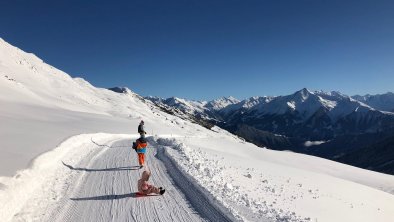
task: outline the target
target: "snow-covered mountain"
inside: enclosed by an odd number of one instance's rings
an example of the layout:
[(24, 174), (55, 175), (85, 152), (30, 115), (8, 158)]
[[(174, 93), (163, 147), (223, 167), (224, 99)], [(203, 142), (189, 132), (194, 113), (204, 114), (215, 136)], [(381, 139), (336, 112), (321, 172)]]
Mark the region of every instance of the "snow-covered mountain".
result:
[(184, 113), (196, 115), (199, 114), (203, 114), (209, 110), (205, 108), (206, 102), (195, 101), (187, 100), (175, 97), (164, 99), (156, 97), (145, 97), (148, 99), (154, 102), (158, 103), (162, 103), (167, 105), (178, 109), (183, 111)]
[[(156, 97), (149, 96), (144, 98), (151, 101), (158, 106), (171, 113), (183, 118), (193, 118), (195, 122), (203, 123), (204, 126), (208, 122), (215, 123), (221, 120), (221, 116), (216, 113), (221, 110), (231, 105), (239, 103), (239, 101), (233, 97), (223, 97), (215, 100), (209, 101), (193, 101), (175, 97), (165, 99)], [(208, 125), (212, 127), (212, 123)]]
[[(124, 87), (107, 89), (97, 88), (80, 78), (75, 78), (45, 63), (34, 55), (26, 53), (0, 39), (0, 221), (281, 221), (390, 221), (394, 216), (394, 176), (382, 174), (307, 155), (263, 149), (245, 141), (217, 126), (210, 130), (173, 115), (166, 109), (155, 105)], [(136, 168), (137, 158), (131, 144), (136, 138), (137, 126), (142, 118), (145, 122), (149, 145), (146, 155), (146, 166), (142, 169)], [(167, 190), (164, 195), (141, 198), (136, 194), (138, 179), (144, 169), (152, 170), (150, 182), (157, 186), (164, 186)], [(207, 110), (207, 103), (196, 104), (178, 100), (174, 104), (182, 102), (189, 105), (189, 110)], [(212, 107), (229, 107), (235, 100), (217, 102)], [(257, 101), (253, 99), (243, 103), (247, 108)]]
[(390, 112), (394, 112), (394, 93), (390, 92), (384, 94), (370, 95), (369, 94), (362, 96), (358, 95), (354, 96), (352, 96), (352, 98), (364, 103), (378, 110)]
[[(185, 100), (175, 105), (165, 100), (156, 101), (156, 104), (165, 104), (171, 107), (178, 107), (180, 111), (185, 111), (199, 118), (207, 119), (216, 124), (258, 145), (281, 150), (291, 150), (333, 159), (352, 151), (374, 143), (394, 133), (394, 114), (374, 108), (357, 99), (335, 91), (330, 92), (312, 91), (305, 88), (290, 95), (271, 97), (267, 96), (261, 97), (253, 97), (240, 101), (233, 99), (224, 106), (208, 106), (211, 102), (192, 103)], [(386, 103), (391, 104), (388, 96), (384, 96)], [(315, 144), (312, 151), (309, 145), (304, 144)], [(318, 143), (310, 143), (310, 141), (323, 141)], [(347, 139), (352, 142), (345, 142)]]
[(233, 98), (223, 98), (209, 102), (200, 102), (190, 101), (173, 97), (168, 99), (148, 98), (157, 104), (164, 104), (170, 107), (174, 107), (183, 112), (208, 119), (215, 119), (219, 121), (224, 121), (228, 124), (237, 125), (246, 123), (258, 129), (267, 131), (292, 137), (300, 137), (312, 140), (328, 140), (335, 136), (350, 133), (372, 133), (384, 130), (390, 129), (394, 120), (392, 114), (383, 112), (351, 97), (337, 92), (310, 91), (305, 88), (290, 95), (273, 97), (253, 97), (240, 101)]
[(207, 102), (204, 106), (205, 107), (210, 110), (214, 110), (216, 111), (221, 110), (225, 108), (230, 105), (239, 103), (240, 101), (237, 99), (231, 96), (229, 97), (222, 97), (218, 99)]
[[(365, 104), (340, 93), (336, 92), (325, 93), (320, 91), (312, 92), (306, 89), (303, 89), (291, 95), (274, 97), (259, 97), (257, 100), (253, 98), (254, 103), (248, 106), (237, 104), (225, 108), (219, 111), (222, 115), (227, 123), (234, 125), (245, 124), (251, 125), (258, 129), (267, 131), (292, 137), (299, 137), (311, 140), (328, 140), (335, 136), (347, 133), (359, 133), (374, 132), (387, 129), (384, 122), (389, 121), (394, 121), (391, 115), (372, 108)], [(250, 98), (243, 104), (250, 104)], [(234, 107), (242, 107), (235, 110)]]

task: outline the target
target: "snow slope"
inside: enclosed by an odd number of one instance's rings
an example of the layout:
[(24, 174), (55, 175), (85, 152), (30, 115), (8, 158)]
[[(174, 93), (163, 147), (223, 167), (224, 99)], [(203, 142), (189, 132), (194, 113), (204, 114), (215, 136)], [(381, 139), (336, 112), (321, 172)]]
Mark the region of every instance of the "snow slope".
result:
[(0, 123), (0, 139), (1, 143), (0, 150), (0, 175), (11, 176), (18, 170), (28, 167), (31, 160), (40, 154), (51, 149), (70, 136), (82, 133), (95, 132), (121, 133), (134, 132), (140, 120), (146, 119), (148, 133), (166, 133), (178, 130), (171, 127), (175, 124), (172, 117), (159, 118), (161, 123), (160, 128), (156, 128), (150, 121), (157, 121), (151, 116), (169, 115), (152, 112), (152, 105), (144, 102), (141, 97), (130, 91), (120, 94), (106, 89), (96, 88), (81, 78), (72, 78), (67, 74), (45, 63), (33, 54), (27, 53), (7, 43), (0, 38)]
[[(118, 93), (109, 90), (96, 88), (82, 79), (75, 79), (43, 62), (32, 54), (28, 54), (0, 40), (0, 161), (0, 221), (106, 221), (110, 220), (131, 221), (198, 221), (202, 220), (221, 221), (227, 220), (238, 221), (391, 221), (394, 216), (394, 176), (369, 171), (310, 156), (287, 152), (272, 151), (254, 146), (219, 128), (207, 129), (162, 112), (153, 105), (130, 91)], [(136, 137), (134, 133), (141, 118), (145, 121), (147, 130), (150, 135), (147, 163), (152, 172), (152, 184), (165, 186), (169, 191), (163, 197), (135, 198), (135, 183), (141, 171), (135, 170), (136, 154), (128, 147)]]

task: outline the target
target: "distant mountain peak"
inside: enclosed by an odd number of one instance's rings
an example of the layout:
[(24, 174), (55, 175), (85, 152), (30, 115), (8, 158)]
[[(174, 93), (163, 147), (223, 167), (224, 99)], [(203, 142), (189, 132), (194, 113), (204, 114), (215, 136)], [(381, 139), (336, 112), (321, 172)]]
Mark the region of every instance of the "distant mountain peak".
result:
[(300, 98), (302, 102), (308, 99), (310, 95), (311, 95), (315, 94), (313, 93), (306, 88), (304, 88), (298, 91), (293, 94), (294, 96), (299, 98), (299, 100)]
[(305, 94), (312, 94), (312, 91), (311, 91), (304, 87), (305, 88), (303, 88), (300, 90), (298, 91)]
[(232, 96), (229, 96), (225, 97), (227, 96), (223, 96), (217, 99), (211, 101), (227, 101), (235, 103), (239, 102), (241, 100), (239, 100)]
[(184, 99), (176, 97), (172, 96), (174, 97), (167, 98), (166, 101), (171, 103), (173, 104), (177, 104), (181, 103), (183, 104), (187, 104), (187, 101)]
[(229, 100), (238, 101), (239, 101), (239, 100), (232, 96), (225, 97)]
[(218, 110), (222, 109), (230, 105), (235, 104), (240, 102), (241, 101), (231, 96), (228, 97), (221, 97), (217, 99), (207, 102), (205, 106), (206, 107), (209, 109)]

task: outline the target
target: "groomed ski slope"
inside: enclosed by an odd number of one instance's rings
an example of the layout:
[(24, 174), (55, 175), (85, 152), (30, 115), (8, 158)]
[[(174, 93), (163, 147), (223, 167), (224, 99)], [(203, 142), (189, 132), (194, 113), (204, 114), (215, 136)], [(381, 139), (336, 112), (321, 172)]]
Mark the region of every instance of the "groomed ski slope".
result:
[[(159, 148), (153, 141), (146, 152), (146, 168), (139, 169), (136, 153), (131, 147), (131, 143), (138, 136), (112, 136), (104, 134), (95, 134), (91, 135), (80, 135), (69, 139), (54, 150), (39, 157), (34, 168), (29, 172), (24, 171), (20, 177), (25, 183), (18, 184), (27, 188), (35, 184), (37, 189), (18, 190), (24, 192), (21, 196), (30, 198), (21, 199), (17, 197), (10, 196), (10, 201), (6, 204), (13, 207), (22, 206), (19, 211), (6, 214), (2, 210), (1, 221), (68, 221), (228, 221), (235, 220), (230, 216), (226, 215), (211, 206), (203, 194), (186, 182), (188, 187), (175, 185), (173, 178), (180, 184), (185, 181), (181, 174), (171, 172), (172, 180), (164, 163), (156, 157)], [(164, 187), (166, 191), (165, 195), (143, 196), (137, 196), (137, 181), (144, 169), (150, 169), (152, 173), (150, 182), (155, 185)], [(187, 191), (187, 197), (195, 197), (199, 202), (189, 201), (183, 192)], [(39, 175), (44, 178), (39, 182), (35, 181)]]

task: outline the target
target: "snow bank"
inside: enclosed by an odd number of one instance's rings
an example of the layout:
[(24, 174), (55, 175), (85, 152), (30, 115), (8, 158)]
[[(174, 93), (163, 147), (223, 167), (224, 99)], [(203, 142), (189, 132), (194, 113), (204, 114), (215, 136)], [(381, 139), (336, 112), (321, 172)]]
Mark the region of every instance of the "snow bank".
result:
[[(185, 144), (173, 138), (158, 138), (157, 143), (166, 147), (165, 154), (169, 156), (188, 177), (192, 182), (196, 182), (206, 194), (205, 195), (213, 196), (212, 204), (218, 204), (224, 206), (237, 219), (241, 221), (268, 221), (272, 220), (287, 221), (302, 221), (294, 215), (286, 212), (281, 212), (269, 207), (264, 200), (263, 202), (254, 199), (252, 194), (249, 189), (242, 191), (243, 187), (241, 186), (234, 186), (231, 181), (229, 181), (224, 171), (228, 166), (223, 165), (223, 161), (224, 157), (221, 158), (216, 155), (212, 156), (200, 148), (196, 149), (191, 148)], [(249, 173), (244, 175), (245, 177), (250, 179), (253, 177)]]
[[(247, 153), (248, 145), (239, 141), (229, 140), (223, 137), (219, 139), (211, 138), (202, 139), (188, 138), (158, 138), (156, 142), (165, 147), (165, 152), (193, 182), (197, 183), (207, 194), (214, 197), (213, 201), (224, 206), (232, 213), (234, 217), (244, 221), (262, 221), (266, 218), (275, 221), (390, 221), (394, 216), (394, 196), (390, 194), (356, 183), (327, 175), (265, 161), (263, 159), (257, 160), (252, 158), (246, 158), (242, 152), (222, 152), (216, 147), (218, 143), (228, 151), (234, 147)], [(264, 155), (265, 150), (260, 148), (260, 155)], [(294, 157), (296, 154), (288, 153)], [(258, 154), (254, 154), (258, 159)]]

